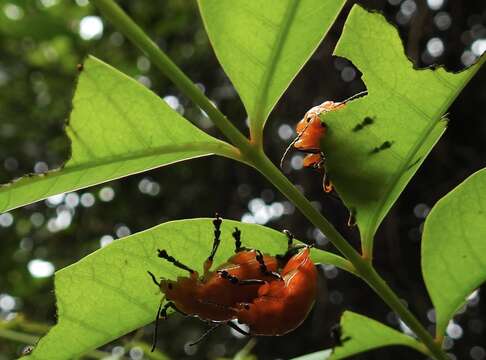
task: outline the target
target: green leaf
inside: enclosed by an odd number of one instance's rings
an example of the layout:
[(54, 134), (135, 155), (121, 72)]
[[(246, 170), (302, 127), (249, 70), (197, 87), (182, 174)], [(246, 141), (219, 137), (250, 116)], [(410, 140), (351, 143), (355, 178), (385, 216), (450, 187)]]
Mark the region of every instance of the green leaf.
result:
[(214, 153), (229, 157), (234, 157), (233, 147), (208, 135), (197, 128), (173, 110), (155, 94), (137, 82), (97, 59), (90, 57), (86, 62), (82, 71), (73, 101), (73, 109), (66, 131), (71, 141), (71, 159), (60, 169), (35, 176), (26, 177), (0, 187), (0, 213), (56, 194), (82, 188), (175, 162)]
[(425, 282), (436, 312), (437, 336), (442, 336), (452, 316), (465, 302), (467, 297), (486, 280), (486, 168), (475, 173), (440, 200), (432, 209), (425, 222), (422, 244), (422, 269)]
[(248, 114), (252, 136), (260, 138), (265, 122), (276, 103), (290, 83), (314, 51), (333, 23), (344, 4), (344, 0), (241, 0), (237, 1), (199, 0), (200, 11), (210, 40), (221, 65), (233, 83), (242, 100)]
[[(52, 328), (46, 336), (42, 338), (29, 358), (51, 360), (72, 358), (100, 346), (133, 330), (152, 322), (161, 299), (161, 294), (147, 274), (147, 269), (158, 276), (176, 279), (178, 275), (186, 276), (187, 273), (158, 258), (156, 252), (158, 248), (167, 250), (169, 254), (198, 271), (202, 271), (202, 264), (209, 254), (213, 239), (213, 230), (212, 219), (192, 219), (165, 223), (153, 228), (116, 241), (84, 258), (78, 262), (55, 273), (55, 287), (57, 303), (58, 324)], [(221, 264), (234, 253), (234, 242), (230, 234), (236, 225), (241, 229), (243, 246), (260, 249), (270, 254), (284, 253), (287, 245), (286, 236), (280, 232), (258, 225), (241, 223), (224, 219), (222, 226), (222, 242), (215, 258), (215, 264)], [(342, 259), (336, 255), (313, 249), (314, 255), (340, 267)]]
[[(351, 102), (343, 109), (325, 114), (322, 118), (328, 126), (328, 132), (321, 145), (326, 158), (327, 173), (348, 208), (355, 211), (362, 238), (365, 256), (371, 256), (374, 235), (382, 220), (437, 141), (445, 130), (446, 122), (442, 116), (452, 102), (486, 59), (482, 57), (479, 63), (460, 73), (450, 73), (441, 68), (416, 70), (406, 56), (397, 30), (387, 22), (382, 15), (371, 13), (356, 5), (351, 11), (334, 54), (348, 58), (363, 74), (363, 80), (368, 90), (369, 95)], [(373, 123), (357, 129), (366, 118), (372, 119)]]
[(337, 360), (347, 358), (352, 355), (378, 348), (387, 346), (398, 345), (408, 346), (420, 352), (427, 354), (423, 345), (413, 338), (397, 331), (379, 322), (362, 315), (348, 311), (345, 311), (341, 319), (342, 338), (343, 342), (341, 347), (335, 347), (334, 352), (330, 349), (305, 355), (292, 360)]

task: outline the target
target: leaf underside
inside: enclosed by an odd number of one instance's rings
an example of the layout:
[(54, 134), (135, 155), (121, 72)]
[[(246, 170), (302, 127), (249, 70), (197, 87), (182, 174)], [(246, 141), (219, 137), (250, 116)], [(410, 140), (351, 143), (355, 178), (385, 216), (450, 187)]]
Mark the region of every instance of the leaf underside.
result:
[(217, 57), (241, 98), (248, 115), (252, 132), (261, 132), (265, 122), (276, 103), (290, 83), (317, 47), (333, 23), (344, 4), (344, 0), (241, 0), (237, 1), (199, 0), (199, 6), (206, 30)]
[(403, 46), (397, 31), (382, 15), (368, 12), (356, 4), (351, 11), (334, 54), (349, 59), (363, 73), (362, 77), (369, 95), (351, 102), (343, 109), (322, 115), (322, 120), (328, 125), (328, 131), (321, 144), (326, 160), (326, 169), (329, 177), (347, 207), (355, 212), (365, 251), (371, 252), (374, 234), (386, 214), (445, 130), (446, 121), (442, 117), (448, 107), (486, 59), (482, 57), (479, 63), (457, 74), (446, 72), (443, 68), (416, 70), (404, 53)]
[(443, 198), (433, 207), (425, 222), (422, 244), (422, 269), (425, 282), (436, 311), (437, 333), (442, 336), (452, 315), (465, 303), (467, 297), (486, 280), (486, 168), (472, 175)]
[(61, 168), (44, 174), (28, 176), (0, 187), (0, 213), (53, 195), (86, 187), (182, 160), (214, 153), (231, 156), (231, 146), (204, 133), (173, 110), (160, 98), (142, 85), (94, 57), (89, 57), (84, 64), (73, 100), (73, 110), (65, 130), (71, 141), (71, 159)]
[[(53, 327), (46, 336), (42, 338), (28, 359), (44, 360), (52, 360), (72, 358), (102, 345), (153, 321), (161, 298), (161, 294), (146, 272), (151, 271), (157, 276), (174, 279), (178, 276), (187, 276), (187, 272), (182, 271), (166, 261), (157, 257), (156, 249), (164, 249), (178, 260), (201, 272), (203, 263), (209, 255), (213, 240), (213, 230), (212, 219), (193, 219), (169, 222), (116, 241), (89, 255), (78, 262), (55, 273), (55, 288), (57, 303), (58, 324)], [(260, 249), (269, 254), (278, 254), (286, 252), (287, 238), (283, 233), (258, 225), (241, 223), (236, 221), (224, 220), (221, 228), (222, 240), (214, 261), (215, 265), (222, 263), (234, 253), (234, 241), (230, 235), (236, 225), (241, 230), (243, 246)], [(339, 266), (345, 262), (339, 256), (313, 248), (312, 257), (316, 262), (321, 261)]]
[(342, 316), (340, 325), (342, 330), (342, 346), (338, 346), (333, 349), (329, 349), (295, 358), (292, 360), (335, 360), (344, 359), (356, 354), (382, 347), (397, 345), (407, 346), (421, 352), (423, 351), (423, 347), (418, 341), (411, 337), (395, 330), (379, 322), (362, 315), (348, 311), (345, 311)]

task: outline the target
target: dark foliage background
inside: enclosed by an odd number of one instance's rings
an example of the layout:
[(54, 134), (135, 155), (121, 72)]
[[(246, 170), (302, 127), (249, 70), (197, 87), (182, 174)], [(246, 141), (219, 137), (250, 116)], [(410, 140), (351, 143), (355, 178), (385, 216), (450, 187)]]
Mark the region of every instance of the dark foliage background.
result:
[[(59, 269), (78, 260), (113, 239), (148, 228), (166, 220), (211, 216), (216, 211), (231, 219), (258, 219), (277, 229), (289, 229), (302, 239), (323, 238), (278, 192), (252, 169), (222, 158), (210, 157), (180, 163), (73, 193), (69, 196), (39, 202), (0, 216), (0, 327), (36, 334), (55, 322), (55, 303), (52, 276), (40, 277), (42, 270), (49, 274), (50, 264)], [(93, 54), (146, 84), (155, 92), (178, 106), (185, 116), (212, 134), (220, 135), (181, 94), (130, 44), (103, 19), (103, 35), (87, 41), (80, 36), (79, 29), (85, 17), (98, 14), (85, 0), (67, 1), (49, 0), (0, 1), (0, 184), (31, 172), (40, 172), (60, 166), (69, 156), (69, 143), (63, 131), (76, 81), (76, 66), (88, 54)], [(484, 68), (472, 81), (449, 110), (450, 125), (446, 133), (400, 198), (380, 229), (376, 243), (376, 266), (422, 322), (432, 326), (433, 318), (420, 271), (420, 230), (429, 208), (440, 198), (475, 171), (486, 165), (485, 74)], [(486, 48), (486, 6), (484, 1), (436, 0), (372, 0), (360, 2), (367, 7), (383, 12), (390, 21), (398, 26), (407, 54), (418, 68), (440, 63), (455, 71), (462, 69)], [(246, 133), (244, 108), (217, 62), (206, 35), (194, 1), (125, 1), (119, 1), (126, 10), (194, 81), (201, 84), (210, 98)], [(364, 88), (358, 71), (348, 61), (330, 56), (352, 2), (349, 2), (329, 34), (279, 102), (267, 126), (265, 148), (276, 163), (289, 141), (289, 131), (308, 108), (327, 99), (342, 100)], [(261, 359), (285, 359), (331, 346), (329, 330), (344, 310), (350, 309), (400, 328), (398, 321), (377, 296), (360, 281), (333, 268), (321, 268), (321, 292), (315, 308), (302, 327), (282, 338), (259, 338), (254, 353)], [(159, 348), (173, 359), (232, 357), (248, 340), (236, 338), (228, 329), (220, 329), (193, 350), (184, 345), (203, 333), (205, 326), (196, 319), (183, 319), (176, 315), (162, 324)], [(447, 346), (456, 359), (486, 359), (486, 303), (478, 291), (455, 321), (458, 326), (450, 326)], [(299, 169), (301, 156), (293, 153), (286, 171), (293, 182), (303, 188), (307, 196), (321, 206), (323, 213), (356, 245), (359, 234), (346, 226), (347, 212), (336, 197), (323, 194), (318, 174)], [(360, 355), (355, 359), (421, 359), (419, 354), (404, 348), (392, 347)], [(106, 345), (102, 350), (116, 354), (136, 336), (149, 342), (153, 326)], [(10, 359), (19, 355), (24, 345), (0, 338), (0, 360)], [(134, 351), (123, 356), (139, 360)]]

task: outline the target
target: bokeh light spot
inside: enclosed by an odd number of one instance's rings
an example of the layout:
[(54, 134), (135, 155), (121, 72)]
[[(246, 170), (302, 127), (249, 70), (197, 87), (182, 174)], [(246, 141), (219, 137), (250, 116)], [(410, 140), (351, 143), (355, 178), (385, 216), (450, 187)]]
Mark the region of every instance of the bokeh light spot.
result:
[(85, 193), (81, 195), (80, 201), (82, 206), (85, 207), (89, 207), (93, 206), (95, 202), (95, 198), (93, 194), (89, 193)]
[(86, 16), (80, 21), (79, 28), (79, 33), (80, 37), (84, 40), (90, 40), (97, 39), (101, 37), (103, 33), (103, 24), (101, 18), (97, 16)]
[(342, 80), (346, 82), (350, 82), (354, 80), (356, 76), (356, 72), (354, 68), (347, 66), (341, 72), (341, 76)]
[(414, 0), (406, 0), (401, 4), (400, 8), (400, 12), (407, 17), (411, 17), (415, 12), (417, 10), (417, 6)]
[(451, 16), (446, 12), (438, 12), (434, 18), (434, 22), (438, 29), (444, 31), (448, 29), (451, 26), (452, 22)]
[(8, 213), (1, 214), (0, 217), (0, 226), (3, 227), (10, 227), (13, 223), (14, 219), (11, 213), (6, 212)]
[(430, 39), (427, 43), (426, 47), (429, 54), (434, 57), (438, 57), (442, 55), (444, 51), (444, 44), (442, 40), (439, 38), (435, 37)]
[(485, 51), (486, 53), (486, 39), (478, 39), (474, 41), (471, 46), (471, 49), (474, 55), (478, 57), (482, 55)]
[(483, 347), (479, 346), (473, 346), (470, 351), (470, 355), (473, 360), (482, 360), (486, 358), (486, 351)]
[(443, 6), (444, 0), (427, 0), (427, 4), (430, 9), (433, 10), (437, 10), (441, 8)]
[(123, 346), (114, 346), (111, 352), (113, 356), (117, 358), (121, 357), (125, 354), (125, 350)]
[(38, 278), (43, 278), (52, 276), (55, 270), (55, 269), (54, 265), (50, 262), (38, 259), (34, 259), (30, 261), (29, 262), (27, 266), (29, 271), (33, 277)]
[(59, 0), (40, 0), (41, 4), (45, 7), (47, 8), (57, 5), (58, 1)]
[(141, 360), (143, 357), (144, 353), (142, 348), (138, 347), (134, 347), (130, 349), (129, 354), (131, 358), (131, 359), (136, 360)]
[(451, 337), (453, 339), (457, 339), (461, 338), (463, 334), (463, 330), (461, 326), (451, 321), (448, 325), (446, 331), (447, 335)]
[(15, 309), (16, 304), (15, 299), (11, 296), (7, 294), (0, 294), (0, 309), (5, 312), (9, 312)]
[(71, 208), (75, 208), (79, 205), (80, 201), (79, 195), (75, 192), (67, 194), (64, 200), (65, 204), (69, 207)]
[(131, 230), (125, 225), (123, 224), (121, 224), (116, 226), (116, 231), (115, 231), (118, 238), (120, 238), (128, 236), (131, 234)]
[(99, 196), (100, 200), (104, 202), (108, 202), (113, 200), (115, 196), (115, 192), (113, 188), (109, 187), (103, 187), (99, 192)]
[(297, 170), (299, 170), (303, 168), (303, 157), (301, 154), (297, 154), (292, 156), (290, 164), (291, 164), (292, 169)]
[(114, 241), (114, 238), (110, 235), (105, 235), (101, 237), (100, 242), (100, 247), (104, 247), (108, 245)]
[(37, 173), (44, 173), (48, 171), (48, 167), (47, 163), (46, 163), (42, 161), (38, 161), (40, 162), (36, 162), (36, 164), (34, 166), (34, 172)]
[(24, 14), (24, 10), (20, 7), (16, 5), (9, 3), (7, 3), (3, 8), (4, 13), (8, 19), (13, 20), (19, 20), (23, 18)]
[(282, 124), (278, 129), (278, 133), (279, 137), (283, 140), (289, 140), (294, 134), (294, 132), (292, 128), (287, 124)]
[(150, 68), (151, 64), (149, 60), (144, 56), (139, 56), (137, 60), (137, 67), (139, 70), (143, 72), (146, 72), (151, 69)]

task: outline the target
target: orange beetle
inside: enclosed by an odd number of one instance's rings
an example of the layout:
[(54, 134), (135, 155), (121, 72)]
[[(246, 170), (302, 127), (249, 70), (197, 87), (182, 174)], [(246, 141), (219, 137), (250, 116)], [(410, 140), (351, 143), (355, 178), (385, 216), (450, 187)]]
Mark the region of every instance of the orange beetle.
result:
[(312, 308), (315, 301), (317, 290), (317, 270), (310, 257), (310, 246), (292, 248), (282, 257), (276, 256), (285, 264), (280, 273), (282, 278), (267, 282), (258, 289), (258, 296), (251, 302), (242, 302), (237, 304), (235, 308), (237, 315), (238, 323), (249, 325), (249, 335), (278, 336), (283, 335), (297, 328), (305, 319)]
[(345, 106), (345, 102), (324, 101), (321, 105), (311, 108), (297, 124), (296, 129), (298, 135), (296, 140), (293, 145), (298, 150), (309, 153), (304, 160), (304, 167), (322, 167), (323, 156), (320, 149), (320, 141), (326, 133), (327, 127), (325, 123), (321, 121), (320, 114), (340, 109)]
[[(159, 282), (153, 273), (148, 272), (154, 282), (160, 289), (164, 296), (156, 315), (156, 331), (154, 335), (154, 348), (157, 330), (158, 318), (167, 318), (167, 310), (170, 308), (184, 315), (198, 317), (203, 320), (214, 322), (226, 322), (235, 318), (237, 314), (233, 308), (236, 303), (252, 301), (258, 294), (258, 288), (266, 281), (270, 281), (281, 276), (276, 272), (278, 264), (276, 257), (261, 254), (261, 251), (241, 247), (241, 231), (236, 228), (232, 235), (235, 241), (235, 254), (214, 271), (210, 271), (214, 257), (219, 246), (221, 233), (220, 228), (222, 221), (218, 215), (213, 221), (214, 229), (214, 239), (212, 251), (203, 266), (204, 270), (203, 276), (199, 276), (198, 272), (180, 262), (163, 250), (158, 249), (158, 256), (172, 263), (177, 267), (190, 272), (188, 277), (180, 276), (175, 280), (163, 279)], [(234, 287), (227, 279), (238, 277), (245, 286)], [(168, 300), (162, 308), (163, 300)]]
[[(298, 150), (307, 153), (304, 159), (303, 167), (312, 167), (318, 169), (324, 169), (324, 164), (325, 158), (320, 147), (320, 141), (325, 135), (327, 130), (327, 126), (320, 118), (321, 114), (337, 110), (342, 108), (350, 101), (368, 93), (363, 91), (341, 102), (326, 101), (319, 105), (311, 108), (297, 124), (296, 128), (297, 136), (291, 143), (286, 150), (281, 160), (281, 168), (285, 157), (292, 146)], [(332, 186), (324, 174), (323, 183), (324, 191), (328, 192), (332, 191)]]

